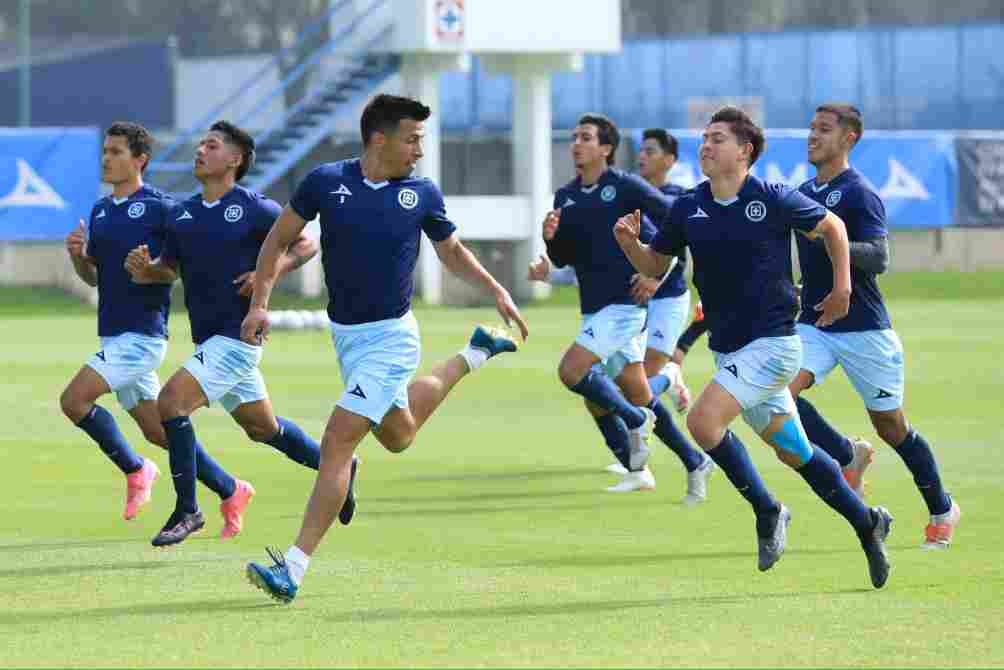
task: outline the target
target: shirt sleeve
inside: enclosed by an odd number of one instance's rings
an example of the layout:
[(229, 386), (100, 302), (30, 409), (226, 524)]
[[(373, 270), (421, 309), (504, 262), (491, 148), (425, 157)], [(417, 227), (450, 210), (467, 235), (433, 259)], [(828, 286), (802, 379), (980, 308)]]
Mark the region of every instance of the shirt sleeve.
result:
[(805, 233), (813, 231), (820, 221), (826, 216), (827, 210), (821, 205), (800, 192), (785, 185), (776, 185), (777, 203), (780, 212), (781, 218), (790, 229), (797, 230)]
[[(159, 257), (164, 264), (177, 265), (180, 261), (180, 250), (176, 231), (177, 221), (178, 217), (184, 214), (188, 210), (181, 204), (177, 204), (168, 210), (161, 233), (162, 239)], [(151, 256), (153, 256), (152, 249)]]
[(258, 215), (254, 223), (255, 231), (262, 241), (266, 237), (282, 210), (281, 206), (275, 201), (271, 199), (262, 197), (259, 201), (258, 206)]
[[(574, 259), (574, 241), (568, 233), (566, 227), (563, 227), (559, 219), (559, 225), (555, 235), (551, 240), (545, 242), (547, 253), (555, 266), (560, 268), (568, 265), (572, 263)], [(561, 199), (561, 189), (555, 192), (553, 204), (553, 209), (557, 210), (561, 208), (558, 202), (563, 202)]]
[(86, 228), (86, 241), (85, 252), (87, 256), (96, 259), (96, 255), (98, 252), (97, 242), (94, 235), (94, 218), (98, 209), (95, 205), (90, 214)]
[(678, 198), (673, 204), (664, 223), (659, 229), (652, 241), (650, 246), (658, 253), (671, 256), (681, 256), (684, 252), (687, 244), (685, 233), (685, 223), (686, 217), (684, 200)]
[(169, 200), (161, 202), (158, 208), (160, 216), (153, 224), (150, 231), (150, 236), (147, 242), (151, 258), (159, 258), (163, 252), (167, 231), (167, 227), (172, 219), (171, 215), (177, 207), (177, 204)]
[[(854, 226), (854, 230), (847, 230), (851, 241), (867, 241), (887, 237), (888, 231), (884, 204), (879, 196), (872, 191), (867, 189), (862, 192), (861, 202), (857, 210), (857, 220)], [(850, 223), (845, 222), (850, 229)]]
[(630, 197), (628, 203), (631, 210), (638, 209), (650, 220), (650, 224), (656, 229), (660, 228), (667, 222), (675, 199), (666, 195), (641, 178), (635, 175), (626, 175), (624, 179), (629, 191)]
[(320, 193), (322, 189), (319, 184), (322, 176), (320, 172), (321, 168), (317, 168), (306, 176), (298, 186), (289, 204), (292, 209), (302, 218), (306, 221), (312, 221), (318, 214), (320, 207)]
[(424, 232), (433, 242), (440, 242), (450, 237), (457, 229), (453, 222), (447, 216), (443, 195), (437, 185), (431, 181), (428, 181), (427, 197), (431, 198), (421, 225)]

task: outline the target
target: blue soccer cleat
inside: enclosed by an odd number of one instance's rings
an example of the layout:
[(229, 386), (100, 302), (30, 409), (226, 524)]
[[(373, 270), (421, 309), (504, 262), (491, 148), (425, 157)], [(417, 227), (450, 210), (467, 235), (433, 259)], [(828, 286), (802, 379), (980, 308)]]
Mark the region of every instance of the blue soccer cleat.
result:
[(273, 564), (267, 567), (254, 562), (249, 563), (246, 568), (246, 575), (249, 582), (280, 603), (287, 604), (293, 601), (298, 591), (298, 587), (290, 575), (284, 557), (277, 551), (265, 548)]
[(875, 524), (872, 530), (859, 538), (867, 559), (870, 577), (873, 585), (877, 589), (882, 588), (888, 579), (891, 567), (886, 550), (885, 542), (890, 533), (893, 520), (892, 516), (884, 507), (873, 507), (870, 511)]
[(509, 333), (502, 329), (498, 328), (492, 328), (481, 325), (477, 325), (472, 335), (469, 343), (471, 348), (484, 352), (488, 358), (490, 358), (504, 352), (515, 352), (518, 346), (515, 340)]

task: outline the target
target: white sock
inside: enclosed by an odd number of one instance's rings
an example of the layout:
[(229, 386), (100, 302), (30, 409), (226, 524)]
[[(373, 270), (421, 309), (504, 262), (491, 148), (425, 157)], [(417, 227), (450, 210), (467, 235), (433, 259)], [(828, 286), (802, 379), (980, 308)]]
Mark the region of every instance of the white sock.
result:
[(294, 583), (298, 586), (301, 584), (310, 562), (310, 557), (295, 545), (292, 545), (287, 551), (284, 556), (287, 566), (288, 571)]
[(488, 354), (482, 350), (474, 348), (469, 345), (459, 352), (459, 354), (466, 362), (471, 372), (475, 371), (483, 365), (488, 358)]

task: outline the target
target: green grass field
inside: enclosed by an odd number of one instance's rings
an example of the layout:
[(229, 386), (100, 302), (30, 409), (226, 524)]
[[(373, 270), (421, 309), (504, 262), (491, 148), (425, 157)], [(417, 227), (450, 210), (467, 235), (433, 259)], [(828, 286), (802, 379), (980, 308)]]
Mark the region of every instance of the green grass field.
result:
[[(31, 308), (14, 306), (33, 293), (2, 290), (2, 514), (0, 518), (0, 666), (745, 666), (1004, 666), (1004, 581), (1000, 516), (1004, 476), (999, 415), (1002, 385), (996, 361), (1004, 318), (1004, 274), (893, 275), (887, 283), (895, 323), (908, 353), (908, 413), (934, 446), (946, 481), (963, 508), (963, 521), (950, 551), (929, 553), (918, 550), (927, 513), (905, 467), (890, 449), (880, 446), (870, 477), (870, 500), (887, 506), (897, 518), (889, 544), (895, 569), (885, 590), (871, 590), (863, 557), (851, 531), (742, 426), (738, 429), (770, 486), (794, 511), (787, 554), (769, 574), (757, 573), (752, 514), (720, 473), (711, 481), (711, 501), (695, 510), (680, 506), (685, 473), (667, 448), (653, 451), (657, 491), (617, 496), (602, 490), (616, 479), (602, 471), (611, 458), (577, 400), (556, 380), (555, 363), (575, 333), (578, 316), (565, 295), (526, 312), (533, 334), (521, 352), (494, 361), (460, 385), (406, 453), (392, 456), (369, 437), (361, 447), (360, 509), (351, 528), (336, 528), (318, 552), (295, 604), (277, 606), (244, 581), (244, 562), (263, 559), (266, 543), (286, 548), (297, 530), (313, 476), (263, 445), (251, 444), (223, 411), (203, 410), (194, 418), (200, 440), (233, 474), (252, 481), (258, 490), (241, 537), (222, 543), (217, 501), (200, 489), (208, 531), (171, 550), (154, 550), (148, 543), (174, 506), (169, 477), (161, 478), (150, 506), (133, 523), (120, 520), (125, 481), (91, 442), (60, 415), (57, 398), (66, 381), (96, 348), (94, 316), (53, 294)], [(328, 336), (320, 330), (276, 334), (266, 349), (264, 371), (276, 409), (317, 436), (342, 386)], [(495, 321), (490, 310), (420, 309), (425, 366), (458, 350), (478, 320)], [(838, 373), (810, 397), (836, 425), (878, 442), (848, 382)], [(164, 379), (191, 350), (184, 314), (175, 314)], [(139, 432), (112, 399), (105, 398), (130, 440), (168, 472), (166, 453), (142, 443)], [(702, 342), (687, 361), (688, 382), (698, 390), (711, 374), (711, 358)]]

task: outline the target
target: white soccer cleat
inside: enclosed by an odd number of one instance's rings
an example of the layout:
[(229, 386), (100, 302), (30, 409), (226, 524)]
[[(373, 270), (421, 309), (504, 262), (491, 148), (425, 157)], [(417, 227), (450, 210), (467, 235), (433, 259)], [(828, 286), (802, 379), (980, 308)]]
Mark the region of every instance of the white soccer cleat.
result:
[(864, 473), (873, 460), (875, 451), (871, 444), (862, 438), (857, 437), (851, 440), (853, 456), (850, 464), (842, 469), (842, 473), (848, 484), (861, 500), (865, 498), (864, 481)]
[(676, 411), (681, 414), (685, 413), (689, 408), (691, 401), (691, 395), (689, 390), (683, 380), (682, 370), (676, 362), (669, 361), (659, 373), (666, 376), (670, 383), (666, 391)]
[(656, 417), (653, 411), (646, 407), (640, 407), (645, 415), (645, 420), (643, 424), (637, 428), (629, 431), (630, 452), (629, 459), (630, 469), (638, 471), (644, 468), (649, 458), (650, 454), (648, 443), (651, 437), (656, 421)]
[(604, 468), (605, 471), (609, 473), (623, 476), (629, 472), (628, 469), (618, 462), (609, 465)]
[(653, 490), (656, 488), (656, 483), (653, 473), (646, 467), (641, 470), (627, 472), (619, 483), (606, 488), (606, 491), (616, 493)]
[(699, 467), (692, 472), (687, 472), (687, 493), (681, 502), (686, 505), (690, 506), (702, 503), (707, 499), (707, 484), (710, 477), (716, 468), (714, 461), (705, 454), (705, 460)]

